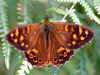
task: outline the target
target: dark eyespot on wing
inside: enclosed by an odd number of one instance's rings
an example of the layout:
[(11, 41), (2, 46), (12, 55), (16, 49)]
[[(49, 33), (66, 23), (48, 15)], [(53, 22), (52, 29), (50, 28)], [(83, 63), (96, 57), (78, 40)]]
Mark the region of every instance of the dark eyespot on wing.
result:
[[(73, 32), (71, 31), (68, 32), (71, 33), (71, 37), (70, 37), (69, 42), (71, 45), (67, 47), (70, 49), (75, 49), (79, 48), (87, 43), (93, 39), (94, 35), (93, 31), (86, 27), (77, 25), (76, 24), (74, 25), (75, 24), (70, 24), (70, 29), (73, 28), (75, 30)], [(66, 44), (68, 44), (67, 42)]]
[(6, 39), (8, 42), (19, 50), (23, 50), (22, 51), (26, 50), (31, 47), (31, 45), (36, 37), (36, 34), (38, 30), (38, 27), (41, 25), (39, 23), (37, 24), (28, 25), (24, 26), (20, 26), (13, 29), (9, 32), (7, 33), (6, 38)]
[(29, 44), (28, 37), (27, 37), (23, 34), (22, 33), (22, 28), (18, 27), (12, 30), (6, 35), (6, 39), (9, 43), (15, 47), (20, 50), (27, 50), (29, 46)]

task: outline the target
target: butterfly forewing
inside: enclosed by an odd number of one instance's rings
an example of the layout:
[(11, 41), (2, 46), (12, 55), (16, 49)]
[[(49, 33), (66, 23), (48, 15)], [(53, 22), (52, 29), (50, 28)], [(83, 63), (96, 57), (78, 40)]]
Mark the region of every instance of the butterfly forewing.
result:
[(39, 28), (40, 24), (31, 24), (33, 25), (21, 26), (17, 27), (11, 30), (6, 36), (6, 40), (15, 47), (20, 50), (26, 50), (31, 47), (31, 44), (36, 42), (35, 41), (37, 35), (36, 35), (38, 31), (38, 26)]
[(62, 38), (60, 39), (64, 41), (64, 45), (66, 48), (73, 49), (77, 49), (84, 45), (90, 41), (91, 41), (94, 35), (93, 31), (89, 29), (86, 27), (85, 27), (75, 24), (67, 23), (56, 22), (52, 23), (54, 26), (55, 30), (59, 35), (58, 34), (59, 37), (57, 38), (62, 37)]

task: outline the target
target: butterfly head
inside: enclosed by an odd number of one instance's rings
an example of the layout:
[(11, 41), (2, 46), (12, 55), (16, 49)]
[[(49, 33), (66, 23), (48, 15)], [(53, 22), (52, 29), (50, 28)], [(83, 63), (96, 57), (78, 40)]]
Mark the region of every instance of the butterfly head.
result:
[(44, 25), (46, 25), (50, 23), (49, 18), (50, 17), (46, 16), (43, 22)]
[(53, 31), (53, 24), (49, 21), (49, 17), (47, 16), (46, 16), (43, 22), (42, 22), (40, 27), (39, 28), (40, 32), (48, 32), (46, 33)]

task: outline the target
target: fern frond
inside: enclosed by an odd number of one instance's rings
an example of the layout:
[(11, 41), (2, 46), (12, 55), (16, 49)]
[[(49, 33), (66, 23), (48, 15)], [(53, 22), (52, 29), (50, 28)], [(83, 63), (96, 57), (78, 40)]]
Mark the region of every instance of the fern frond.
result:
[(72, 18), (73, 22), (75, 22), (77, 24), (81, 24), (79, 20), (79, 19), (75, 13), (75, 11), (74, 7), (76, 4), (77, 3), (73, 4), (71, 8), (69, 9), (66, 8), (66, 11), (61, 9), (56, 10), (57, 13), (64, 15), (64, 16), (61, 21), (64, 22), (67, 20), (65, 19), (68, 15)]
[(50, 70), (50, 75), (58, 75), (60, 68), (61, 67), (52, 67), (51, 72)]
[(66, 12), (68, 12), (68, 15), (72, 18), (73, 22), (75, 22), (77, 24), (81, 24), (76, 14), (75, 15), (75, 11), (74, 7), (76, 4), (77, 3), (73, 4), (71, 8), (68, 10), (66, 7)]
[(6, 43), (5, 38), (5, 36), (8, 31), (7, 25), (9, 25), (7, 23), (8, 19), (7, 21), (7, 16), (5, 6), (6, 4), (4, 0), (0, 0), (0, 14), (1, 18), (2, 32), (4, 33), (0, 34), (1, 39), (2, 38), (1, 42), (2, 40), (2, 48), (5, 59), (5, 64), (7, 69), (9, 69), (10, 64), (9, 63), (10, 57), (9, 59), (10, 55), (10, 46)]
[(93, 3), (94, 7), (98, 13), (99, 15), (100, 13), (100, 0), (93, 0)]
[(86, 75), (86, 73), (84, 69), (85, 69), (85, 58), (82, 51), (84, 50), (82, 49), (80, 49), (80, 75)]
[(80, 24), (81, 25), (80, 21), (79, 20), (79, 19), (75, 13), (75, 9), (68, 10), (66, 7), (66, 12), (68, 12), (69, 16), (72, 18), (73, 22), (77, 23), (75, 24)]
[(25, 75), (29, 74), (31, 69), (33, 68), (31, 64), (25, 60), (22, 62), (22, 64), (16, 72), (16, 75)]
[(2, 51), (5, 58), (5, 64), (7, 69), (9, 70), (10, 66), (10, 50), (11, 50), (10, 46), (6, 43), (5, 39), (0, 40), (3, 42), (2, 45), (2, 50), (4, 51)]
[(4, 32), (3, 28), (2, 30), (1, 28), (0, 33)]
[[(25, 75), (29, 74), (31, 69), (32, 69), (32, 65), (25, 60), (23, 61), (21, 66), (19, 66), (19, 68), (16, 73), (16, 75)], [(26, 0), (23, 1), (24, 5), (24, 24), (28, 24), (32, 22), (30, 18), (30, 1)]]
[(59, 2), (64, 2), (75, 3), (79, 2), (81, 0), (56, 0)]
[[(59, 2), (63, 2), (74, 3), (72, 4), (77, 3), (81, 3), (79, 4), (83, 6), (85, 11), (86, 11), (86, 13), (89, 17), (90, 19), (95, 21), (96, 23), (100, 24), (100, 20), (93, 12), (93, 11), (89, 5), (87, 1), (83, 0), (56, 0)], [(95, 9), (97, 10), (98, 14), (100, 14), (100, 6), (99, 2), (100, 2), (99, 0), (97, 1), (98, 0), (94, 0)]]
[(26, 0), (24, 0), (24, 23), (27, 24), (32, 23), (31, 19), (30, 18), (30, 1)]
[[(86, 62), (87, 62), (85, 68), (86, 66), (87, 75), (95, 75), (94, 73), (94, 69), (92, 64), (91, 66), (91, 61), (88, 56), (88, 55), (85, 54)], [(88, 54), (88, 53), (87, 52), (87, 54)]]
[(86, 13), (89, 17), (90, 19), (95, 21), (96, 23), (100, 24), (100, 20), (93, 12), (93, 11), (89, 5), (85, 0), (80, 0), (80, 2), (79, 3), (83, 6)]

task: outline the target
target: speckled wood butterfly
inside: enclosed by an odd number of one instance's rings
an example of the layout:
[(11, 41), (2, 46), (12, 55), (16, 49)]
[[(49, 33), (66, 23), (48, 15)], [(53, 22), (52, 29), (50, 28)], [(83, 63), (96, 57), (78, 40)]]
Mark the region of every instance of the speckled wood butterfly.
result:
[(18, 49), (24, 52), (25, 55), (27, 59), (31, 64), (36, 66), (38, 67), (43, 66), (47, 66), (45, 65), (49, 64), (53, 66), (59, 66), (69, 60), (69, 59), (74, 53), (74, 49), (77, 49), (88, 43), (90, 41), (91, 41), (94, 35), (93, 31), (89, 29), (86, 27), (81, 26), (76, 24), (67, 23), (59, 22), (50, 22), (47, 16), (44, 21), (41, 23), (32, 24), (24, 26), (20, 26), (13, 29), (9, 32), (6, 36), (7, 41)]

